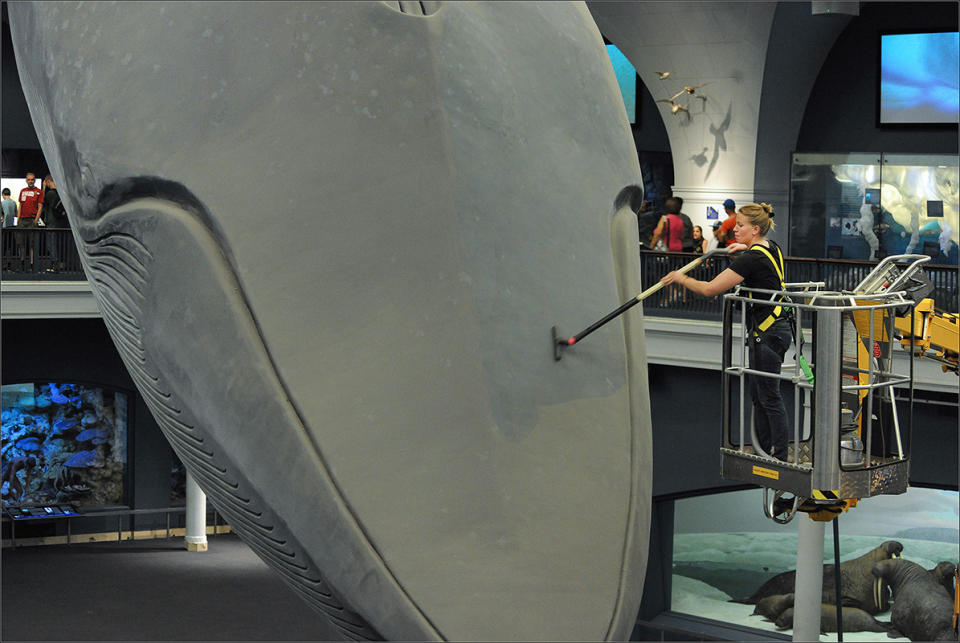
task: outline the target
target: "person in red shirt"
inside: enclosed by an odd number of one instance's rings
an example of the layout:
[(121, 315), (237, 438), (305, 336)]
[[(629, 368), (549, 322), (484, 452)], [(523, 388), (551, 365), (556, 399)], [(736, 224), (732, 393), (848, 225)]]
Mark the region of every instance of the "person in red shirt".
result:
[(41, 215), (43, 206), (44, 196), (42, 189), (34, 186), (36, 179), (34, 173), (28, 173), (26, 176), (27, 187), (23, 188), (20, 192), (18, 200), (19, 204), (19, 211), (17, 227), (35, 227)]
[[(18, 198), (19, 210), (16, 228), (36, 228), (43, 208), (44, 195), (42, 188), (34, 186), (36, 178), (33, 173), (27, 173), (26, 178), (27, 186), (21, 190)], [(21, 232), (16, 236), (20, 237), (17, 241), (17, 254), (21, 260), (26, 259), (26, 248), (29, 244), (29, 263), (33, 265), (35, 254), (35, 249), (38, 239), (36, 234), (29, 234)]]
[(729, 246), (736, 242), (734, 235), (734, 227), (736, 224), (736, 210), (734, 201), (728, 198), (724, 201), (723, 206), (725, 210), (727, 217), (722, 223), (720, 229), (719, 243)]

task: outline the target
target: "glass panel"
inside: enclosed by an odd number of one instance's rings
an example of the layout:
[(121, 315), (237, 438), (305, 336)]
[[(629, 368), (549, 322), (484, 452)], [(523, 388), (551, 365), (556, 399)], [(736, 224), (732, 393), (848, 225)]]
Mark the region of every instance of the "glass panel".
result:
[(39, 506), (63, 503), (91, 506), (123, 504), (125, 487), (128, 395), (118, 391), (73, 383), (21, 383), (2, 386), (2, 425), (0, 431), (2, 442), (2, 496), (4, 508), (20, 506)]
[(933, 263), (957, 265), (960, 234), (958, 223), (958, 186), (960, 179), (957, 156), (884, 155), (880, 184), (881, 193), (882, 217), (876, 224), (890, 254), (910, 253), (931, 255)]
[(867, 187), (880, 179), (881, 161), (878, 154), (794, 154), (791, 172), (791, 216), (790, 255), (795, 256), (840, 259), (869, 259), (875, 257), (879, 248), (869, 234), (865, 237), (861, 232), (862, 207)]
[(957, 266), (960, 225), (958, 218), (958, 186), (960, 182), (960, 163), (957, 156), (913, 154), (815, 153), (804, 154), (793, 154), (791, 173), (791, 219), (790, 254), (794, 256), (835, 259), (874, 260), (896, 254), (930, 254), (933, 263)]
[[(677, 500), (675, 504), (675, 523), (671, 607), (672, 611), (792, 635), (792, 628), (780, 630), (773, 621), (753, 613), (755, 605), (731, 601), (751, 597), (766, 583), (780, 574), (795, 570), (798, 520), (810, 520), (802, 514), (786, 525), (779, 525), (764, 517), (761, 509), (762, 489), (753, 489)], [(904, 495), (880, 496), (865, 500), (839, 518), (841, 563), (860, 557), (890, 539), (902, 544), (902, 557), (929, 570), (942, 561), (956, 561), (960, 553), (958, 525), (958, 492), (911, 487)], [(844, 641), (877, 641), (878, 633), (865, 631), (854, 632), (845, 625)], [(824, 563), (833, 563), (833, 526), (827, 522), (825, 529)], [(890, 621), (889, 609), (872, 616), (883, 624)], [(836, 632), (821, 636), (823, 641), (837, 641)], [(891, 639), (906, 642), (909, 638)]]

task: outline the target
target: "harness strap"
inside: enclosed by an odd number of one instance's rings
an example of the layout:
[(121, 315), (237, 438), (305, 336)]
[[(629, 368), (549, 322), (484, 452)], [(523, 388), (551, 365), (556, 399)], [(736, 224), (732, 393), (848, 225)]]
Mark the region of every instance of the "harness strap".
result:
[[(785, 290), (784, 274), (782, 253), (776, 247), (779, 260), (779, 264), (768, 249), (758, 244), (751, 246), (750, 250), (756, 249), (766, 256), (773, 265), (780, 282), (780, 289)], [(783, 311), (783, 306), (777, 305), (769, 316), (759, 323), (757, 328), (761, 332), (765, 332), (781, 315)], [(753, 334), (758, 334), (755, 330)], [(749, 296), (752, 298), (752, 292)]]
[(784, 286), (784, 274), (782, 265), (783, 259), (778, 247), (777, 249), (778, 255), (777, 259), (774, 258), (769, 249), (759, 244), (756, 244), (749, 249), (753, 250), (755, 249), (761, 252), (770, 260), (774, 267), (781, 284), (781, 286)]

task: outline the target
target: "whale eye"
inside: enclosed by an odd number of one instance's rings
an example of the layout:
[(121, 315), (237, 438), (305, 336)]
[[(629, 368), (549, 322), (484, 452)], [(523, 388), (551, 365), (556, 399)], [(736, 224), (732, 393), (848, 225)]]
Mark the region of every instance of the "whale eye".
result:
[(402, 0), (400, 1), (385, 1), (382, 3), (391, 9), (407, 15), (425, 17), (437, 12), (445, 3), (441, 0), (431, 0), (415, 1)]

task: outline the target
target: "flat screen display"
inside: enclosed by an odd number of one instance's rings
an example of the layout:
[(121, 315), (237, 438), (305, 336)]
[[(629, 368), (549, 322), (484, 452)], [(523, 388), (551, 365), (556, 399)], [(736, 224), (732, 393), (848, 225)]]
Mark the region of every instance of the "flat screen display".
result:
[(881, 124), (956, 124), (960, 121), (960, 34), (956, 32), (887, 34), (881, 36), (880, 107), (879, 119)]
[(2, 423), (0, 427), (2, 450), (2, 501), (4, 509), (27, 507), (47, 513), (49, 505), (97, 506), (123, 504), (125, 493), (128, 395), (123, 392), (75, 383), (55, 382), (3, 384), (0, 394), (2, 401)]
[(606, 47), (620, 88), (629, 122), (633, 124), (637, 122), (636, 106), (637, 86), (637, 71), (627, 58), (615, 45), (607, 44)]

